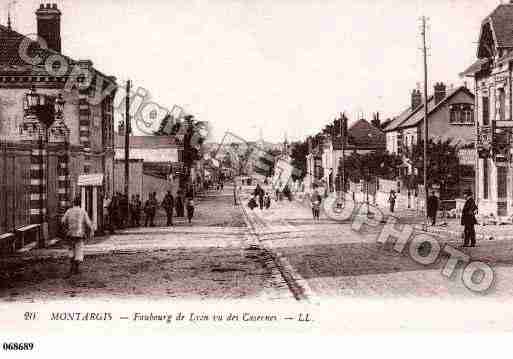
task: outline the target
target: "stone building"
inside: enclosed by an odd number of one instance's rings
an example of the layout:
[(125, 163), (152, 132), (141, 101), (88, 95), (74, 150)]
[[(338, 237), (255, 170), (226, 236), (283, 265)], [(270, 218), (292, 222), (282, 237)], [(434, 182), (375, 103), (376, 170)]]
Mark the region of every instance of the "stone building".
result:
[[(20, 198), (15, 199), (14, 204), (25, 202), (24, 196), (28, 196), (30, 203), (30, 224), (45, 223), (45, 236), (55, 234), (59, 216), (75, 196), (82, 196), (83, 202), (92, 217), (98, 218), (97, 228), (101, 227), (101, 202), (104, 193), (111, 193), (113, 189), (114, 149), (114, 129), (113, 124), (114, 100), (117, 89), (116, 78), (102, 73), (94, 67), (91, 59), (75, 60), (62, 54), (60, 29), (61, 13), (56, 4), (41, 4), (36, 13), (38, 39), (31, 39), (13, 30), (10, 26), (0, 26), (0, 141), (32, 146), (31, 163), (27, 171), (30, 175), (30, 181), (26, 186), (26, 191), (18, 193)], [(25, 96), (32, 88), (48, 102), (54, 102), (60, 95), (65, 102), (62, 119), (57, 120), (50, 126), (42, 126), (39, 116), (29, 115)], [(8, 187), (7, 183), (1, 184)]]
[(475, 112), (477, 119), (477, 148), (476, 195), (480, 213), (487, 215), (491, 213), (500, 216), (505, 216), (513, 214), (512, 134), (513, 130), (512, 101), (513, 45), (513, 3), (501, 4), (489, 15), (484, 18), (481, 24), (477, 48), (477, 61), (461, 74), (473, 78), (475, 82)]

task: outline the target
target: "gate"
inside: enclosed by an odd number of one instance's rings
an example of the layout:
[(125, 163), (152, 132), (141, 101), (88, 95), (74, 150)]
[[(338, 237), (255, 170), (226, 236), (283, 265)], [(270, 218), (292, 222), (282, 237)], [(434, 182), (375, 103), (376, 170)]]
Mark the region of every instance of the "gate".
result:
[(30, 163), (31, 149), (30, 145), (19, 143), (13, 143), (0, 141), (0, 234), (8, 232), (12, 232), (16, 229), (30, 224)]

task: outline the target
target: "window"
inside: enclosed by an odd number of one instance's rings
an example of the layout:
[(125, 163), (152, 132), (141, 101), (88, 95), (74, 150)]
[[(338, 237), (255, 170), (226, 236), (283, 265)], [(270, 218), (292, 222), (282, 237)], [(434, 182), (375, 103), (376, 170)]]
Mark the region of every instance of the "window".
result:
[(490, 104), (489, 97), (483, 97), (482, 100), (482, 125), (484, 126), (488, 126), (490, 123), (490, 115), (489, 110)]
[(506, 116), (505, 107), (506, 103), (506, 99), (505, 92), (503, 88), (499, 89), (499, 112), (500, 120), (503, 121), (505, 120)]
[(451, 124), (455, 124), (474, 125), (474, 114), (473, 105), (464, 103), (462, 104), (454, 104), (450, 106), (450, 118), (449, 120)]
[(489, 176), (488, 159), (483, 159), (483, 199), (488, 199), (489, 187)]

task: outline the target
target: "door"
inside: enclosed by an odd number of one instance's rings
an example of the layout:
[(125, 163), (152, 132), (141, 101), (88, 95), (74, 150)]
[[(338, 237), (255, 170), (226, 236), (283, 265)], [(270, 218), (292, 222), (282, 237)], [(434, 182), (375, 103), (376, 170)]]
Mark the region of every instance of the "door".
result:
[(498, 216), (507, 216), (507, 167), (503, 166), (498, 166), (497, 169), (497, 212)]

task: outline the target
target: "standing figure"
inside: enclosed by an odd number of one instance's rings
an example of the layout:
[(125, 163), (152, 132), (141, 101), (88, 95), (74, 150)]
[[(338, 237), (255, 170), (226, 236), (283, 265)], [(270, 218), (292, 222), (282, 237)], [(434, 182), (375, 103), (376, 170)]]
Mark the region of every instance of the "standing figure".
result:
[(142, 205), (139, 193), (136, 195), (135, 206), (135, 225), (139, 228), (141, 224), (140, 224)]
[(270, 209), (271, 203), (271, 198), (268, 192), (266, 192), (264, 199), (264, 204), (266, 209)]
[(167, 191), (167, 192), (163, 200), (162, 205), (166, 213), (167, 221), (167, 226), (173, 226), (173, 215), (174, 199), (170, 191)]
[(119, 225), (120, 228), (124, 228), (129, 226), (129, 204), (128, 199), (125, 194), (121, 194), (120, 196), (119, 203), (119, 209), (120, 215), (118, 219)]
[(390, 212), (393, 213), (395, 209), (396, 197), (395, 191), (393, 190), (391, 190), (389, 195), (389, 199), (388, 199), (390, 207)]
[(432, 195), (428, 197), (427, 204), (427, 215), (430, 220), (431, 218), (431, 222), (432, 226), (436, 226), (436, 219), (439, 203), (438, 197), (436, 195), (434, 191), (433, 190)]
[(133, 194), (131, 198), (129, 208), (130, 206), (130, 224), (132, 227), (136, 227), (137, 226), (136, 215), (137, 207), (137, 203), (136, 196)]
[(320, 195), (317, 190), (314, 190), (314, 191), (311, 198), (312, 212), (314, 221), (315, 220), (319, 220), (320, 214), (320, 207), (322, 200), (321, 196)]
[(73, 203), (73, 207), (66, 211), (61, 220), (63, 225), (66, 230), (66, 234), (70, 244), (71, 262), (70, 275), (79, 274), (80, 270), (79, 266), (83, 262), (84, 258), (83, 248), (84, 244), (84, 239), (87, 237), (92, 237), (94, 231), (92, 223), (86, 211), (80, 207), (81, 202), (80, 198), (76, 197)]
[(183, 195), (183, 191), (181, 188), (177, 191), (176, 204), (175, 202), (176, 212), (176, 216), (179, 217), (184, 217), (184, 204)]
[(463, 247), (475, 247), (476, 243), (476, 238), (475, 227), (474, 227), (477, 222), (475, 215), (478, 208), (473, 198), (471, 190), (466, 192), (466, 201), (463, 208), (462, 212), (461, 223), (464, 227), (464, 242)]
[(191, 197), (186, 198), (187, 216), (189, 224), (193, 223), (192, 222), (192, 219), (194, 215), (194, 210), (195, 210), (193, 198)]
[(116, 192), (113, 196), (109, 204), (108, 210), (109, 216), (109, 222), (111, 233), (112, 234), (114, 233), (115, 229), (116, 229), (120, 228), (119, 223), (119, 218), (120, 214), (119, 209), (119, 194)]
[(253, 193), (258, 199), (259, 206), (262, 211), (264, 207), (264, 197), (265, 193), (263, 189), (261, 187), (258, 183)]

